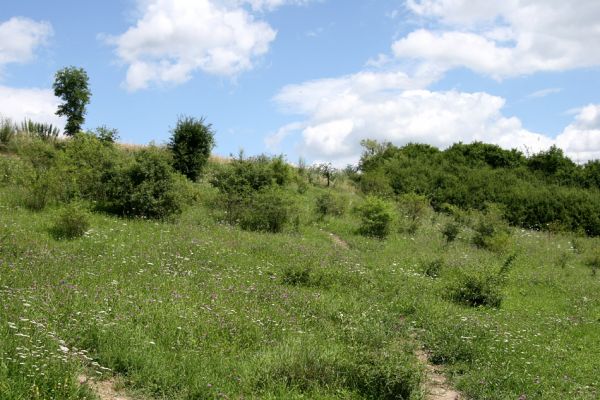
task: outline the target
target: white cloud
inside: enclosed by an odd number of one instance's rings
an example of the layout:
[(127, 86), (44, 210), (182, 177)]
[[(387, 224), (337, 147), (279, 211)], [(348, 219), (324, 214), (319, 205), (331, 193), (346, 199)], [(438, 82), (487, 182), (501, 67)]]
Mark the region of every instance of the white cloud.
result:
[(22, 89), (0, 86), (0, 116), (4, 118), (9, 118), (16, 122), (20, 122), (27, 118), (37, 122), (50, 123), (58, 127), (62, 130), (65, 124), (65, 119), (54, 115), (61, 100), (54, 96), (53, 91), (49, 89)]
[(303, 5), (315, 0), (227, 0), (230, 2), (236, 3), (241, 5), (246, 4), (250, 5), (252, 9), (260, 11), (265, 11), (272, 10), (281, 6), (288, 5)]
[(563, 132), (556, 138), (556, 143), (560, 148), (564, 149), (567, 155), (575, 161), (580, 162), (584, 162), (595, 159), (600, 159), (600, 105), (596, 104), (592, 104), (581, 109), (574, 122), (565, 128)]
[(398, 40), (393, 46), (394, 53), (397, 57), (421, 60), (434, 63), (446, 69), (462, 66), (498, 78), (515, 76), (542, 71), (562, 71), (576, 68), (600, 66), (600, 3), (596, 0), (511, 0), (492, 2), (485, 0), (408, 0), (407, 8), (417, 15), (437, 23), (437, 28), (417, 30)]
[(276, 33), (267, 23), (257, 20), (240, 3), (247, 3), (256, 8), (273, 7), (282, 4), (283, 0), (229, 1), (203, 0), (140, 0), (141, 16), (134, 26), (118, 37), (109, 38), (109, 42), (116, 46), (116, 52), (120, 60), (128, 66), (125, 85), (130, 91), (146, 88), (152, 84), (178, 84), (189, 80), (193, 72), (198, 70), (211, 74), (232, 77), (252, 68), (259, 57), (267, 53), (270, 43), (275, 39)]
[[(358, 159), (361, 153), (360, 140), (368, 138), (392, 142), (398, 146), (411, 142), (427, 143), (443, 148), (459, 141), (465, 142), (480, 141), (497, 144), (506, 148), (518, 148), (523, 151), (536, 152), (547, 148), (555, 142), (546, 136), (524, 129), (519, 119), (502, 115), (505, 99), (485, 93), (466, 93), (454, 91), (436, 92), (419, 88), (428, 84), (399, 73), (368, 73), (364, 72), (336, 79), (324, 79), (286, 87), (282, 89), (275, 99), (282, 108), (304, 116), (306, 120), (284, 127), (286, 138), (294, 131), (300, 138), (298, 145), (300, 151), (310, 158), (331, 160), (338, 166)], [(270, 139), (275, 140), (277, 134)]]
[(37, 22), (27, 18), (19, 17), (14, 17), (0, 24), (0, 66), (10, 63), (22, 63), (30, 61), (34, 58), (35, 50), (41, 45), (45, 44), (47, 40), (53, 33), (51, 25), (46, 22)]
[(528, 95), (527, 98), (541, 98), (546, 97), (550, 95), (559, 93), (563, 90), (560, 88), (545, 88), (547, 89), (542, 89), (534, 92)]

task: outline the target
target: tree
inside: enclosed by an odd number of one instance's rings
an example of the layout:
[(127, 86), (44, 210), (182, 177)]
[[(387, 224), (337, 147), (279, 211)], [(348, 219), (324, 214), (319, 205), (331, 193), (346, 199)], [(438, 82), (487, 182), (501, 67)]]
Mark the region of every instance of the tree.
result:
[(91, 93), (88, 87), (88, 76), (85, 70), (81, 68), (71, 67), (66, 67), (56, 72), (55, 79), (53, 86), (55, 96), (62, 98), (65, 102), (59, 105), (56, 114), (60, 116), (67, 116), (67, 121), (65, 128), (65, 135), (72, 136), (81, 130), (81, 126), (85, 120), (86, 106), (90, 101)]
[(336, 170), (332, 165), (331, 163), (321, 163), (316, 166), (316, 170), (325, 178), (327, 183), (327, 187), (330, 187), (330, 183), (334, 176), (336, 172)]
[(174, 130), (168, 146), (173, 155), (173, 165), (176, 170), (180, 172), (191, 180), (196, 180), (209, 158), (211, 151), (215, 144), (214, 136), (214, 132), (211, 124), (206, 124), (204, 118), (197, 119), (192, 117), (180, 117)]

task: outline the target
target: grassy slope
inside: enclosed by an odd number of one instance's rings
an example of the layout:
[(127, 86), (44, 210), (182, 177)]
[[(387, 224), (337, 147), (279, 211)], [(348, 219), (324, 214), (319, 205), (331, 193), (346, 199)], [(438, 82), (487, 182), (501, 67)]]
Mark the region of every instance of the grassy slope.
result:
[[(55, 241), (48, 233), (55, 211), (33, 213), (10, 205), (10, 188), (0, 189), (0, 399), (58, 398), (62, 399), (93, 398), (75, 383), (77, 374), (86, 369), (88, 374), (118, 375), (127, 388), (149, 398), (390, 398), (403, 393), (419, 399), (420, 368), (413, 354), (412, 332), (433, 352), (433, 359), (446, 364), (456, 386), (472, 398), (491, 399), (518, 398), (595, 398), (599, 397), (600, 281), (582, 264), (586, 253), (599, 241), (578, 239), (583, 255), (570, 250), (569, 238), (517, 230), (513, 249), (520, 254), (510, 274), (501, 309), (470, 309), (448, 302), (443, 295), (458, 270), (497, 271), (504, 258), (468, 245), (466, 230), (458, 241), (446, 247), (439, 232), (442, 215), (425, 225), (414, 238), (398, 233), (383, 242), (355, 236), (352, 216), (320, 222), (307, 222), (299, 231), (276, 235), (250, 233), (216, 223), (201, 206), (187, 211), (177, 223), (124, 220), (95, 214), (88, 236), (74, 241)], [(441, 257), (447, 262), (438, 279), (422, 275), (422, 263)], [(334, 245), (328, 232), (335, 232), (350, 244), (349, 251)], [(297, 272), (308, 271), (295, 285), (285, 282)], [(564, 252), (570, 256), (564, 268), (556, 262)], [(316, 189), (306, 195), (305, 204), (312, 202)]]

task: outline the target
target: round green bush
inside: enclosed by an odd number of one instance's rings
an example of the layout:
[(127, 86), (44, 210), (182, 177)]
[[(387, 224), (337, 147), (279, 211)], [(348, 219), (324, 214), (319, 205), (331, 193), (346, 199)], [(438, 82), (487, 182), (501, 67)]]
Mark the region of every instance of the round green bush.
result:
[(360, 219), (360, 225), (357, 232), (362, 235), (382, 239), (388, 236), (392, 219), (392, 215), (386, 202), (379, 198), (375, 197), (368, 197), (364, 203), (356, 208), (355, 210)]
[(50, 232), (55, 239), (74, 239), (83, 236), (88, 230), (90, 226), (89, 215), (87, 212), (76, 206), (68, 206), (61, 212), (51, 228)]

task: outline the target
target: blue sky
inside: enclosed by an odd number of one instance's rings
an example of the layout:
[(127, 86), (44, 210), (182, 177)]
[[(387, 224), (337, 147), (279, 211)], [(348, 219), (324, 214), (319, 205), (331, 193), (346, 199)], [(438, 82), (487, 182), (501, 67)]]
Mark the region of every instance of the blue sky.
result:
[(481, 140), (532, 153), (556, 144), (579, 162), (600, 157), (600, 5), (596, 0), (514, 0), (499, 2), (480, 0), (133, 0), (102, 2), (21, 0), (4, 3), (0, 11), (0, 115), (18, 120), (25, 117), (62, 124), (54, 114), (57, 102), (50, 91), (55, 71), (67, 65), (81, 66), (89, 73), (92, 96), (85, 125), (88, 130), (104, 124), (118, 129), (124, 143), (165, 143), (179, 115), (202, 116), (215, 127), (218, 153), (224, 156), (243, 148), (247, 154), (285, 153), (292, 162), (301, 156), (310, 161), (331, 161), (338, 165), (355, 162), (360, 153), (360, 139), (388, 140), (399, 145), (423, 141), (443, 148), (455, 142)]

